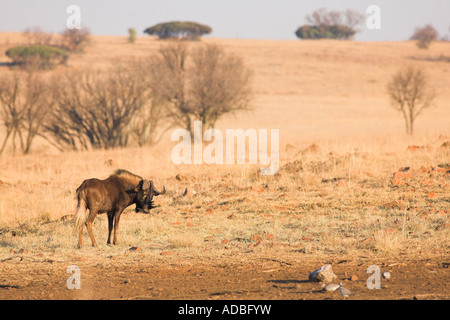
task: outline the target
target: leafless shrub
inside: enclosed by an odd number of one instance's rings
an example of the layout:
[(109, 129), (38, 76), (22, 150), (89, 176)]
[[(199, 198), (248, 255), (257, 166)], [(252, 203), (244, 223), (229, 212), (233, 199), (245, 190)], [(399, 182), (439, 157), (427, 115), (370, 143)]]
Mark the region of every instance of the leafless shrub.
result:
[(438, 36), (438, 32), (437, 31), (432, 25), (428, 24), (425, 26), (416, 28), (414, 33), (411, 37), (410, 39), (413, 40), (417, 40), (417, 46), (422, 49), (427, 49), (431, 43), (433, 41), (437, 40)]
[(133, 138), (139, 146), (150, 145), (157, 144), (161, 139), (166, 131), (173, 127), (173, 123), (170, 119), (170, 113), (168, 112), (167, 103), (158, 99), (157, 97), (152, 96), (151, 100), (144, 106), (138, 109), (130, 124), (130, 131)]
[[(168, 129), (177, 125), (187, 129), (193, 134), (192, 125), (195, 120), (201, 120), (205, 129), (214, 127), (218, 119), (224, 114), (248, 108), (250, 96), (250, 73), (240, 58), (225, 52), (220, 46), (200, 44), (197, 48), (190, 50), (186, 44), (181, 42), (173, 42), (145, 61), (116, 61), (114, 66), (106, 72), (96, 70), (68, 72), (50, 86), (33, 77), (26, 81), (22, 77), (3, 81), (2, 86), (10, 89), (2, 91), (3, 118), (7, 133), (2, 150), (11, 135), (15, 149), (16, 140), (20, 139), (24, 152), (29, 152), (28, 140), (22, 138), (22, 131), (29, 125), (30, 138), (38, 134), (60, 150), (106, 149), (126, 146), (131, 142), (136, 142), (139, 146), (157, 143)], [(13, 100), (16, 94), (14, 90), (26, 90), (21, 87), (26, 88), (27, 100), (21, 104), (20, 111)], [(39, 130), (33, 128), (34, 121), (39, 122)]]
[(251, 95), (250, 80), (250, 73), (244, 65), (242, 59), (234, 55), (228, 54), (221, 47), (214, 45), (206, 45), (198, 48), (192, 52), (192, 58), (193, 66), (190, 87), (190, 108), (189, 112), (194, 118), (202, 121), (204, 127), (214, 127), (218, 119), (225, 113), (233, 113), (237, 111), (247, 109)]
[(48, 33), (46, 33), (39, 27), (37, 26), (29, 28), (26, 28), (23, 32), (24, 37), (27, 39), (27, 44), (30, 45), (45, 45), (47, 46), (52, 45), (53, 35)]
[(163, 102), (155, 98), (149, 84), (149, 78), (142, 66), (142, 61), (132, 61), (126, 62), (116, 61), (116, 65), (105, 74), (95, 71), (80, 71), (67, 74), (60, 82), (58, 88), (58, 100), (57, 107), (52, 111), (46, 126), (47, 133), (55, 145), (61, 150), (68, 148), (75, 150), (79, 149), (102, 148), (106, 149), (127, 146), (133, 138), (140, 146), (155, 144), (161, 139), (162, 135), (170, 126), (166, 121), (169, 114)]
[(46, 117), (54, 104), (54, 98), (50, 89), (53, 85), (51, 80), (47, 79), (41, 74), (31, 72), (21, 73), (7, 74), (2, 75), (0, 79), (0, 117), (6, 129), (6, 134), (0, 150), (0, 155), (4, 150), (8, 141), (11, 137), (14, 152), (15, 152), (17, 140), (23, 153), (29, 153), (35, 137), (42, 134), (43, 124)]
[(220, 117), (225, 114), (248, 108), (251, 93), (250, 82), (250, 72), (239, 57), (225, 52), (223, 48), (216, 45), (202, 44), (191, 50), (186, 43), (174, 42), (162, 48), (157, 55), (149, 59), (148, 69), (151, 76), (151, 87), (158, 100), (171, 106), (170, 116), (174, 122), (193, 133), (193, 120), (201, 120), (203, 124), (203, 129), (212, 128)]
[(345, 20), (345, 25), (354, 30), (357, 31), (356, 26), (357, 26), (363, 23), (365, 19), (365, 16), (362, 14), (354, 10), (348, 9), (344, 12)]
[(90, 31), (86, 28), (82, 28), (80, 29), (66, 29), (61, 33), (62, 37), (61, 42), (59, 46), (64, 49), (70, 52), (82, 52), (86, 46), (90, 43)]
[(156, 100), (161, 104), (166, 104), (166, 109), (172, 122), (177, 125), (182, 125), (186, 124), (187, 129), (190, 130), (190, 119), (187, 113), (188, 109), (187, 84), (187, 71), (188, 47), (186, 43), (176, 41), (161, 48), (157, 54), (149, 57), (145, 66), (148, 76), (150, 87)]
[(130, 123), (139, 110), (147, 105), (151, 98), (148, 87), (142, 77), (143, 73), (135, 72), (134, 64), (119, 63), (105, 74), (95, 71), (84, 71), (69, 73), (62, 79), (58, 88), (58, 101), (57, 106), (52, 112), (46, 127), (47, 132), (58, 147), (62, 150), (66, 148), (77, 149), (102, 148), (106, 149), (127, 146), (130, 136)]
[(334, 11), (329, 11), (325, 8), (321, 8), (314, 11), (311, 15), (307, 15), (305, 18), (308, 23), (313, 26), (321, 26), (344, 25), (352, 29), (353, 29), (364, 21), (364, 15), (354, 10), (348, 9), (344, 12)]
[(416, 68), (410, 66), (395, 73), (387, 86), (388, 93), (391, 99), (391, 103), (394, 108), (402, 113), (405, 121), (406, 131), (409, 135), (413, 134), (413, 130), (414, 122), (424, 109), (431, 107), (436, 95), (435, 91), (429, 87), (428, 77), (427, 76), (422, 69)]

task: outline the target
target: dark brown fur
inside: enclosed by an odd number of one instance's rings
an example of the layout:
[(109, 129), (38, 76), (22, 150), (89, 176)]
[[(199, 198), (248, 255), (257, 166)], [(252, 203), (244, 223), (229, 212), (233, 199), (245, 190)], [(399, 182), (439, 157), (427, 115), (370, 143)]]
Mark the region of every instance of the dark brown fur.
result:
[[(108, 217), (108, 237), (107, 244), (110, 244), (111, 233), (114, 228), (114, 235), (113, 244), (117, 244), (117, 233), (119, 226), (120, 217), (124, 209), (133, 204), (136, 204), (136, 211), (145, 210), (152, 202), (152, 197), (165, 193), (165, 186), (161, 193), (154, 187), (152, 181), (144, 179), (125, 170), (118, 170), (106, 179), (100, 180), (95, 178), (86, 180), (77, 188), (76, 193), (78, 203), (75, 218), (75, 230), (79, 232), (78, 248), (82, 246), (82, 234), (83, 224), (85, 224), (93, 246), (97, 246), (92, 230), (92, 224), (97, 214), (107, 213)], [(86, 212), (82, 213), (89, 208), (89, 214), (86, 218)]]

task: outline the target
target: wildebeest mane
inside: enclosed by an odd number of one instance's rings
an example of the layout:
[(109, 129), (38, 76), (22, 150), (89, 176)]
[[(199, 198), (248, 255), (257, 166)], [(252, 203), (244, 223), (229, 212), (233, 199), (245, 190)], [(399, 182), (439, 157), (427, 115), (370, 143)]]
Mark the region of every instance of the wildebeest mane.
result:
[(143, 181), (143, 178), (128, 171), (123, 169), (119, 169), (115, 171), (114, 174), (115, 175), (119, 177), (123, 180), (127, 182), (131, 185), (137, 186), (142, 179)]

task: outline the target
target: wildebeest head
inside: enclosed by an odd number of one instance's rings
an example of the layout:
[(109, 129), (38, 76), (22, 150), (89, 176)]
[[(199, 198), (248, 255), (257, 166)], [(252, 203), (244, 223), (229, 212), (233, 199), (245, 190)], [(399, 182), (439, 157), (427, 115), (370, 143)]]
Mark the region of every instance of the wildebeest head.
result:
[(143, 179), (139, 183), (137, 187), (133, 190), (136, 192), (136, 212), (149, 213), (152, 208), (154, 207), (153, 202), (153, 197), (156, 196), (161, 195), (166, 193), (166, 189), (164, 185), (162, 191), (158, 191), (155, 187), (152, 180)]

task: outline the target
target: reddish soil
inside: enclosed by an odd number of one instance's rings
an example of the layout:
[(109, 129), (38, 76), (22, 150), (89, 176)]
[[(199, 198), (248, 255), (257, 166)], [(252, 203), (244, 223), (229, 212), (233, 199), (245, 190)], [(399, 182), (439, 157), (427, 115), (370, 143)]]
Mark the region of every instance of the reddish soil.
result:
[[(128, 259), (124, 261), (112, 261), (106, 264), (84, 259), (75, 262), (81, 270), (81, 289), (67, 289), (67, 280), (70, 276), (66, 271), (68, 266), (66, 262), (48, 260), (38, 261), (26, 258), (17, 257), (0, 263), (0, 299), (61, 299), (151, 299), (184, 300), (213, 299), (234, 300), (249, 299), (282, 300), (303, 299), (313, 300), (334, 299), (344, 299), (338, 292), (321, 292), (319, 283), (308, 282), (308, 273), (324, 265), (323, 261), (299, 261), (295, 264), (273, 259), (259, 258), (239, 264), (222, 262), (210, 263), (171, 263), (144, 263)], [(401, 260), (378, 262), (381, 272), (388, 271), (392, 274), (389, 280), (381, 278), (381, 289), (367, 289), (366, 282), (370, 274), (366, 273), (367, 267), (372, 263), (362, 258), (357, 260), (349, 260), (333, 261), (333, 271), (344, 285), (356, 294), (345, 299), (377, 300), (384, 299), (436, 299), (445, 300), (450, 298), (449, 284), (450, 272), (448, 261), (428, 259), (424, 260)]]

